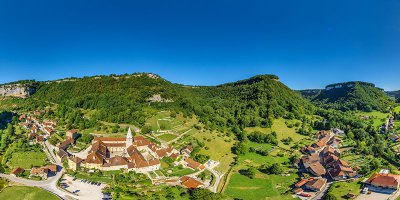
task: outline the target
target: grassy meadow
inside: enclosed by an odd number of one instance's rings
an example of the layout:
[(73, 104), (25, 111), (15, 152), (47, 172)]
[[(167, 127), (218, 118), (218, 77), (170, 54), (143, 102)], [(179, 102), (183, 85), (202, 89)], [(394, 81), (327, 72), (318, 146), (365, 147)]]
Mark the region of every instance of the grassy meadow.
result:
[(42, 189), (40, 189), (35, 187), (15, 186), (11, 186), (13, 187), (8, 187), (4, 189), (0, 192), (0, 199), (4, 199), (5, 200), (7, 199), (14, 200), (58, 200), (59, 198), (52, 194)]
[(43, 152), (29, 151), (27, 152), (17, 152), (13, 153), (12, 157), (9, 162), (8, 165), (10, 168), (14, 168), (19, 167), (26, 169), (31, 169), (32, 166), (39, 166), (37, 167), (43, 166), (47, 164), (47, 160), (46, 162), (47, 157), (45, 153)]

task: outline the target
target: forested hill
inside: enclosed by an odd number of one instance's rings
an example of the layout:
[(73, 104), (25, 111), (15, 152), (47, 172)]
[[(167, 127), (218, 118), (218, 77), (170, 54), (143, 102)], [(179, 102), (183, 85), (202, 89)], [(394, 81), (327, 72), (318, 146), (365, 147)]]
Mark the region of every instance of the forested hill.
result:
[[(383, 89), (375, 87), (375, 85), (371, 83), (361, 82), (347, 82), (334, 84), (329, 85), (317, 95), (313, 96), (311, 99), (311, 101), (320, 106), (326, 108), (331, 108), (343, 110), (355, 110), (370, 111), (375, 110), (386, 111), (389, 106), (393, 104), (393, 100), (387, 96)], [(301, 93), (304, 95), (304, 92)]]
[(87, 77), (78, 79), (77, 78), (41, 83), (38, 90), (32, 97), (41, 100), (52, 102), (59, 104), (93, 111), (92, 117), (105, 121), (144, 124), (145, 119), (159, 110), (169, 109), (189, 115), (194, 114), (209, 128), (226, 130), (231, 129), (237, 130), (249, 126), (270, 126), (273, 118), (284, 117), (291, 118), (300, 116), (307, 112), (311, 112), (313, 107), (297, 93), (293, 91), (279, 81), (278, 77), (271, 75), (261, 75), (246, 80), (215, 86), (186, 86), (172, 83), (154, 74), (134, 74), (132, 75)]
[(390, 91), (386, 92), (388, 95), (394, 98), (395, 98), (397, 103), (400, 103), (400, 90), (396, 91)]

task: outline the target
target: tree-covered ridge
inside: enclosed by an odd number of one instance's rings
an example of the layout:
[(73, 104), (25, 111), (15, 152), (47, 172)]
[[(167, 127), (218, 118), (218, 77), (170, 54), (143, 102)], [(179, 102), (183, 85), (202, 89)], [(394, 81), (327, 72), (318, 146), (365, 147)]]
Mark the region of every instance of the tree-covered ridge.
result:
[(390, 91), (386, 92), (387, 94), (395, 99), (397, 103), (400, 103), (400, 90), (396, 91)]
[(33, 80), (20, 80), (18, 81), (12, 82), (1, 84), (0, 85), (0, 86), (15, 85), (33, 86), (36, 86), (37, 85), (37, 81)]
[[(276, 76), (272, 75), (257, 76), (246, 80), (217, 86), (197, 87), (187, 86), (171, 83), (155, 75), (143, 75), (104, 76), (87, 77), (70, 81), (55, 81), (41, 84), (37, 92), (33, 97), (39, 99), (63, 105), (81, 108), (94, 111), (93, 118), (111, 122), (137, 123), (142, 126), (146, 119), (155, 111), (165, 109), (173, 110), (189, 115), (195, 114), (208, 127), (214, 129), (240, 129), (247, 126), (270, 126), (272, 119), (279, 117), (294, 118), (312, 110), (312, 106), (299, 95), (280, 82)], [(149, 98), (157, 94), (161, 95), (162, 98), (172, 100), (168, 103), (156, 102), (149, 102)]]
[(342, 110), (344, 111), (349, 110), (355, 110), (370, 111), (374, 110), (385, 111), (393, 104), (393, 100), (388, 97), (383, 90), (383, 89), (375, 87), (375, 85), (371, 83), (359, 82), (347, 82), (345, 83), (341, 83), (329, 85), (318, 95), (312, 98), (311, 100), (321, 107), (326, 108), (332, 108)]

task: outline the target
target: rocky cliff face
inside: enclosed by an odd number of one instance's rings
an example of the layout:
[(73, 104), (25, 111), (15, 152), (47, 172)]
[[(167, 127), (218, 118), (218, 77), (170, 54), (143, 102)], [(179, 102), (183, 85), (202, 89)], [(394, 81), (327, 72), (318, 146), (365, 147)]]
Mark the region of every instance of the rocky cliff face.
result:
[(25, 98), (30, 96), (36, 92), (36, 88), (32, 85), (13, 84), (11, 85), (1, 85), (0, 88), (0, 96), (7, 96), (16, 97)]

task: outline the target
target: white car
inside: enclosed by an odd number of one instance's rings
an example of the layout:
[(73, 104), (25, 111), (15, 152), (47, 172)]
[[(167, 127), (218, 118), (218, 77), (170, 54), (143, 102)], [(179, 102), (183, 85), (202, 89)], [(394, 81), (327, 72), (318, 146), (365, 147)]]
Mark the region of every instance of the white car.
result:
[(362, 190), (362, 194), (363, 192), (364, 194), (368, 193), (368, 189), (369, 191), (368, 187), (366, 187)]

